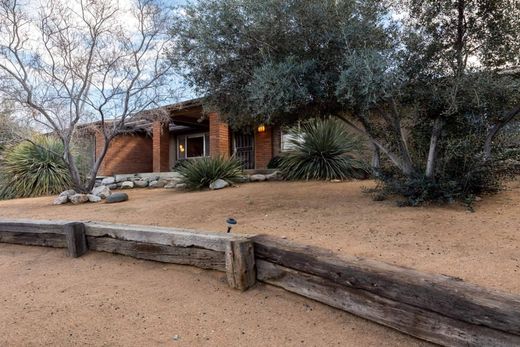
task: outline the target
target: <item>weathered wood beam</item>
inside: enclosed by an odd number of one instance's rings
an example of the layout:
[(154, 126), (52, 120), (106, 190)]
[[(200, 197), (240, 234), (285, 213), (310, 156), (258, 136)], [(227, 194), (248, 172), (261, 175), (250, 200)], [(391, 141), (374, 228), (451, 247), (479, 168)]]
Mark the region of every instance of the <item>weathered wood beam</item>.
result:
[(192, 247), (197, 247), (216, 251), (225, 252), (227, 244), (235, 235), (220, 233), (200, 232), (191, 230), (172, 228), (155, 227), (104, 223), (90, 223), (85, 223), (86, 236), (101, 237), (105, 236), (122, 240), (143, 242), (169, 246)]
[(90, 250), (101, 251), (120, 254), (134, 257), (134, 258), (151, 260), (160, 262), (194, 266), (205, 269), (217, 270), (222, 272), (226, 271), (224, 252), (192, 247), (169, 246), (158, 244), (136, 241), (131, 241), (119, 240), (109, 237), (103, 237), (87, 236), (87, 242)]
[(356, 257), (339, 256), (317, 247), (304, 246), (269, 236), (264, 235), (254, 237), (255, 256), (259, 259), (322, 278), (331, 282), (355, 289), (361, 289), (384, 298), (428, 310), (453, 319), (472, 324), (484, 326), (516, 335), (520, 335), (520, 297), (480, 287), (449, 276), (423, 273), (412, 269)]
[(228, 283), (231, 287), (239, 290), (244, 291), (251, 287), (255, 284), (256, 280), (254, 247), (251, 240), (237, 239), (235, 240), (230, 240), (226, 250), (226, 271)]
[(294, 270), (262, 260), (256, 260), (258, 280), (277, 286), (306, 297), (326, 304), (422, 339), (442, 345), (451, 346), (520, 346), (520, 336), (453, 319), (425, 309), (388, 299), (377, 295), (365, 290), (352, 288), (317, 276)]
[(64, 234), (64, 225), (71, 222), (65, 221), (38, 221), (19, 219), (21, 220), (5, 219), (0, 219), (0, 231), (19, 232), (44, 233)]
[(85, 233), (84, 223), (73, 222), (64, 225), (64, 231), (67, 243), (68, 255), (75, 258), (79, 257), (86, 253), (88, 250)]
[(23, 245), (38, 246), (42, 246), (58, 248), (67, 248), (67, 243), (64, 234), (52, 233), (24, 232), (22, 231), (13, 232), (9, 231), (0, 231), (0, 242), (5, 243), (19, 244)]

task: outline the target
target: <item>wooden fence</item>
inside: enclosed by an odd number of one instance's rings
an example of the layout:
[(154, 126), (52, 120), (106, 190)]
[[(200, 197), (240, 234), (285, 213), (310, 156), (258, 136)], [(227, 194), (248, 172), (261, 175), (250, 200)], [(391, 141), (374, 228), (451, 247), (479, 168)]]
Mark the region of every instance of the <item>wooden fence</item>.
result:
[(520, 346), (520, 297), (486, 289), (449, 276), (429, 274), (407, 268), (355, 257), (340, 256), (320, 248), (301, 245), (270, 236), (260, 235), (251, 237), (220, 233), (197, 232), (183, 229), (122, 225), (103, 223), (85, 223), (0, 220), (0, 242), (67, 248), (69, 256), (79, 257), (89, 250), (103, 251), (162, 262), (189, 265), (226, 272), (229, 285), (242, 291), (254, 285), (256, 280), (280, 287), (290, 291), (434, 343), (450, 346)]

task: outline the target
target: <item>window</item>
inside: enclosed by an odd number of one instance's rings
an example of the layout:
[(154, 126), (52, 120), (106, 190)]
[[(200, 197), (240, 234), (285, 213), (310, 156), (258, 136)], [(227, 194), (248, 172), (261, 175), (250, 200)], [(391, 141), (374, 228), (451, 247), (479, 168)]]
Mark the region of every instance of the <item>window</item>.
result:
[[(281, 151), (284, 152), (292, 151), (296, 149), (295, 141), (299, 143), (303, 142), (303, 134), (300, 129), (300, 125), (299, 122), (296, 126), (290, 127), (282, 128), (281, 133)], [(296, 134), (292, 131), (296, 129)]]
[(178, 159), (182, 159), (195, 158), (203, 157), (209, 155), (209, 141), (207, 133), (200, 133), (198, 134), (182, 135), (177, 137), (177, 155)]

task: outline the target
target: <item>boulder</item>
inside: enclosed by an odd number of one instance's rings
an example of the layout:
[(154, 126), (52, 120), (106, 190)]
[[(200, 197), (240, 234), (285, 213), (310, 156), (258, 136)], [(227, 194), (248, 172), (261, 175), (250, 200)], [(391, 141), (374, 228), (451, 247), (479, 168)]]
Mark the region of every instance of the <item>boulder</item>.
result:
[(175, 189), (178, 190), (182, 190), (186, 189), (186, 184), (184, 183), (178, 183), (177, 185), (176, 183)]
[(116, 183), (116, 181), (114, 177), (108, 177), (104, 178), (101, 182), (102, 185), (110, 185)]
[(76, 194), (71, 196), (70, 195), (69, 200), (75, 205), (84, 203), (88, 201), (89, 201), (88, 196), (85, 194)]
[(270, 174), (265, 175), (265, 179), (269, 181), (278, 181), (283, 179), (282, 174), (278, 171), (276, 171)]
[(209, 187), (211, 190), (215, 190), (222, 189), (230, 185), (229, 184), (227, 181), (226, 181), (222, 179), (218, 179), (213, 182), (210, 183)]
[(135, 177), (134, 175), (114, 175), (115, 182), (118, 183), (122, 183), (126, 181), (132, 181), (136, 178)]
[(169, 183), (164, 186), (165, 189), (172, 189), (176, 188), (177, 184), (175, 181), (173, 181)]
[(114, 193), (107, 197), (106, 202), (109, 203), (114, 203), (123, 202), (128, 200), (128, 195), (125, 193)]
[(166, 182), (162, 180), (151, 181), (149, 184), (149, 187), (152, 188), (163, 188), (166, 184)]
[(130, 181), (124, 181), (126, 182), (122, 182), (121, 187), (123, 189), (130, 189), (134, 188), (134, 182)]
[(102, 199), (102, 198), (96, 195), (91, 194), (87, 194), (88, 201), (92, 203), (96, 203), (101, 201)]
[(239, 176), (235, 178), (235, 182), (240, 183), (245, 183), (249, 181), (249, 178), (246, 176)]
[(62, 197), (61, 193), (53, 202), (54, 205), (59, 205), (66, 204), (68, 202), (69, 198), (68, 196), (64, 195)]
[(100, 185), (102, 186), (96, 187), (91, 191), (92, 196), (93, 195), (95, 195), (101, 198), (102, 199), (106, 199), (109, 195), (110, 197), (111, 193), (110, 188), (104, 185)]
[(59, 197), (64, 197), (64, 196), (68, 198), (69, 197), (76, 194), (77, 193), (73, 190), (66, 190), (59, 194)]
[(250, 181), (253, 182), (265, 181), (266, 180), (266, 176), (261, 174), (253, 174), (255, 175), (251, 175), (249, 178)]
[(143, 188), (147, 187), (149, 183), (148, 180), (144, 179), (140, 179), (133, 182), (134, 183), (134, 187), (139, 188)]
[(118, 185), (114, 183), (115, 184), (111, 184), (107, 186), (109, 189), (113, 190), (118, 188)]

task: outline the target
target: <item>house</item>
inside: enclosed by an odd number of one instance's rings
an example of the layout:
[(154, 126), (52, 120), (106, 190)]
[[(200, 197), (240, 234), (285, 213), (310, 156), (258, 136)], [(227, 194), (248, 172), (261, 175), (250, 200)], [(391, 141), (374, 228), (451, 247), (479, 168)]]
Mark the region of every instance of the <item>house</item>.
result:
[[(179, 160), (207, 157), (223, 156), (227, 157), (234, 156), (241, 160), (245, 169), (253, 169), (258, 170), (267, 169), (270, 160), (281, 152), (285, 136), (279, 126), (260, 125), (253, 132), (235, 132), (226, 123), (222, 121), (217, 113), (204, 114), (201, 98), (163, 107), (161, 117), (153, 117), (154, 110), (148, 111), (148, 116), (127, 122), (134, 127), (132, 131), (116, 137), (111, 144), (98, 174), (103, 176), (108, 175), (151, 172), (166, 172), (171, 171)], [(99, 156), (103, 143), (103, 137), (96, 133), (94, 145), (95, 156)]]

